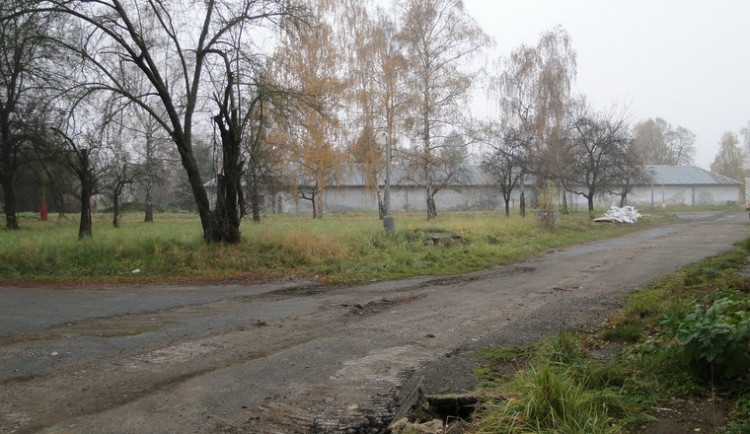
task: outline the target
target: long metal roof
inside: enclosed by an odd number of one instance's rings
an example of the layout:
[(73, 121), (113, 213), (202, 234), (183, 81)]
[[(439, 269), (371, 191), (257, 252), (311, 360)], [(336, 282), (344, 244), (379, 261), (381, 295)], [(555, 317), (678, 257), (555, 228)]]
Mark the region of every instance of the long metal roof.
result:
[(741, 182), (725, 176), (717, 174), (701, 168), (692, 166), (647, 165), (646, 168), (650, 174), (654, 183), (669, 185), (739, 185)]

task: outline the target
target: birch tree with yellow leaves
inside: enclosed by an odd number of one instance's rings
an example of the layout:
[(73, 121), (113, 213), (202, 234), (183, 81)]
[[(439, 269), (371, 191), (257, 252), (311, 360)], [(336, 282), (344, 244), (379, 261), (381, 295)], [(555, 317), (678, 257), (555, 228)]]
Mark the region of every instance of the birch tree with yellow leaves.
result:
[(419, 180), (425, 190), (427, 218), (432, 219), (438, 215), (435, 196), (438, 191), (435, 175), (437, 166), (441, 163), (438, 151), (452, 141), (446, 140), (451, 132), (463, 121), (462, 117), (468, 104), (469, 91), (479, 72), (479, 68), (471, 68), (472, 61), (490, 41), (474, 19), (466, 13), (461, 0), (413, 0), (398, 2), (402, 11), (401, 26), (398, 38), (404, 45), (406, 64), (408, 69), (407, 84), (409, 103), (406, 126), (409, 130), (414, 146), (410, 154), (412, 163), (418, 165), (421, 176)]
[(346, 83), (344, 77), (341, 54), (335, 43), (334, 32), (330, 22), (330, 5), (326, 2), (312, 2), (314, 19), (300, 30), (299, 38), (283, 38), (274, 57), (277, 72), (276, 76), (281, 86), (295, 90), (296, 98), (288, 98), (288, 104), (277, 116), (279, 128), (275, 132), (273, 140), (279, 143), (287, 157), (286, 173), (291, 190), (299, 200), (311, 201), (314, 218), (323, 218), (325, 211), (325, 197), (328, 186), (342, 178), (347, 156), (343, 150), (339, 114), (342, 104), (342, 98)]

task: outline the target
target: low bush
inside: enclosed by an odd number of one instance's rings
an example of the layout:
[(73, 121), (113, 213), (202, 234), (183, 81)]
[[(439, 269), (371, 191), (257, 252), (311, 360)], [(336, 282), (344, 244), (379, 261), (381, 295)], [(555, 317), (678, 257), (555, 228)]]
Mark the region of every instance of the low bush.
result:
[(683, 360), (695, 369), (700, 376), (709, 380), (723, 379), (727, 380), (750, 375), (750, 301), (739, 299), (732, 291), (723, 291), (717, 294), (711, 294), (700, 301), (689, 302), (687, 312), (668, 315), (663, 322), (666, 334), (677, 339)]
[(750, 390), (745, 392), (743, 396), (737, 400), (733, 409), (730, 415), (730, 420), (725, 430), (725, 434), (745, 434), (750, 433)]

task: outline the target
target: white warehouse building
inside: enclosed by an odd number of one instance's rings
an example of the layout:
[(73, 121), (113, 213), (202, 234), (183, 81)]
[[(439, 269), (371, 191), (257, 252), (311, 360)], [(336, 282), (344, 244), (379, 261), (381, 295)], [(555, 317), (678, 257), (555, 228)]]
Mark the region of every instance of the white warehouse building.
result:
[(697, 167), (689, 166), (676, 166), (652, 165), (646, 166), (651, 178), (651, 182), (645, 185), (638, 185), (628, 195), (628, 202), (632, 205), (662, 206), (683, 205), (689, 206), (708, 205), (729, 205), (741, 203), (742, 199), (741, 194), (743, 186), (741, 182)]
[[(678, 166), (650, 165), (646, 167), (651, 179), (645, 183), (634, 185), (627, 197), (627, 204), (639, 207), (718, 205), (738, 204), (742, 202), (742, 182), (693, 166)], [(434, 196), (438, 211), (465, 210), (504, 210), (504, 202), (499, 187), (477, 165), (468, 167), (466, 179), (443, 188)], [(326, 211), (377, 211), (377, 199), (374, 189), (365, 185), (364, 179), (356, 166), (352, 166), (342, 181), (327, 188), (324, 200)], [(390, 209), (394, 212), (413, 211), (422, 211), (426, 209), (424, 188), (411, 180), (401, 168), (394, 168), (390, 195), (391, 201)], [(311, 202), (293, 196), (288, 191), (276, 192), (274, 197), (264, 197), (265, 211), (304, 213), (311, 211)], [(574, 210), (587, 208), (586, 198), (566, 191), (567, 205)], [(595, 201), (597, 207), (606, 208), (612, 205), (619, 205), (619, 197), (611, 194), (600, 194)], [(517, 209), (519, 205), (520, 187), (512, 192), (510, 204), (511, 209)], [(205, 184), (213, 201), (215, 195), (214, 180)], [(529, 179), (526, 188), (527, 198), (534, 194)]]

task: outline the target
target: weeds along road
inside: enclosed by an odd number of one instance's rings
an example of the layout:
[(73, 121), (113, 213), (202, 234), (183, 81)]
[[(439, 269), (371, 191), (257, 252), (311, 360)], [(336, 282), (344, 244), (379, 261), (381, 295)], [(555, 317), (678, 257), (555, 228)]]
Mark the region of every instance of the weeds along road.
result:
[(527, 262), (449, 278), (423, 277), (356, 287), (323, 290), (298, 281), (249, 286), (197, 287), (150, 286), (71, 290), (0, 288), (0, 433), (357, 433), (378, 432), (411, 401), (417, 387), (430, 394), (464, 390), (473, 386), (471, 349), (487, 346), (527, 343), (556, 332), (597, 324), (616, 309), (627, 293), (697, 260), (730, 249), (734, 243), (750, 236), (750, 224), (744, 212), (683, 213), (678, 222), (635, 232), (624, 237), (557, 250)]

